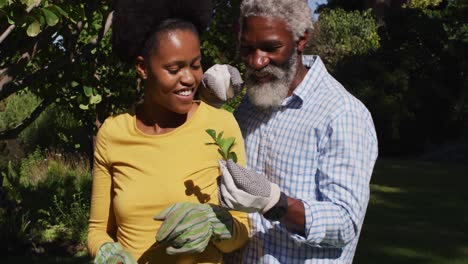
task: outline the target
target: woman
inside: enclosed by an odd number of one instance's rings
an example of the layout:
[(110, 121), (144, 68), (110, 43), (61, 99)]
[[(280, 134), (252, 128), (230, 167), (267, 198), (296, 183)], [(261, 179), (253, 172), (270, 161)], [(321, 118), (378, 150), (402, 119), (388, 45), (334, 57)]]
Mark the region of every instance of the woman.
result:
[[(108, 118), (99, 130), (96, 143), (88, 243), (89, 252), (99, 263), (132, 263), (132, 257), (140, 263), (222, 263), (222, 252), (230, 252), (240, 248), (248, 240), (248, 225), (246, 215), (242, 213), (224, 211), (220, 208), (201, 203), (219, 204), (216, 179), (219, 174), (218, 161), (220, 157), (217, 147), (205, 130), (224, 131), (224, 137), (236, 137), (236, 143), (232, 150), (237, 153), (239, 164), (245, 165), (242, 136), (233, 116), (226, 111), (213, 108), (193, 98), (202, 79), (199, 31), (206, 27), (211, 16), (211, 1), (159, 1), (147, 0), (143, 1), (119, 1), (115, 9), (113, 31), (113, 48), (124, 62), (134, 62), (137, 73), (144, 82), (144, 100), (133, 111)], [(187, 222), (198, 218), (197, 228), (187, 229)], [(156, 242), (155, 235), (161, 243)]]

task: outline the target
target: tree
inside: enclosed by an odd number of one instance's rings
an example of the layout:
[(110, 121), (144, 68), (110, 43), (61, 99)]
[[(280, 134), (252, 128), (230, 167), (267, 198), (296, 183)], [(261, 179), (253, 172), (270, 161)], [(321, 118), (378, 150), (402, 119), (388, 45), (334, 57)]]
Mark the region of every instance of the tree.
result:
[[(430, 146), (460, 140), (467, 129), (467, 100), (468, 88), (466, 54), (468, 44), (467, 5), (465, 0), (442, 1), (439, 5), (425, 5), (425, 8), (414, 8), (411, 4), (387, 9), (381, 20), (381, 25), (379, 29), (380, 48), (372, 52), (342, 57), (333, 69), (336, 77), (353, 93), (365, 103), (373, 115), (379, 139), (381, 153), (395, 155), (416, 155), (427, 150)], [(329, 1), (335, 4), (340, 1)]]
[(319, 54), (324, 62), (326, 63), (329, 69), (333, 69), (339, 61), (346, 57), (350, 56), (367, 54), (378, 49), (380, 45), (380, 38), (378, 34), (378, 27), (370, 11), (347, 11), (339, 8), (337, 9), (328, 9), (322, 10), (318, 22), (315, 23), (308, 49), (306, 51), (307, 54)]
[[(14, 138), (38, 116), (48, 106), (53, 103), (66, 107), (79, 119), (84, 121), (84, 126), (88, 127), (90, 136), (95, 130), (95, 122), (100, 122), (111, 113), (124, 109), (137, 98), (139, 83), (133, 70), (119, 63), (111, 51), (109, 30), (112, 18), (111, 1), (99, 0), (95, 1), (33, 0), (0, 0), (0, 102), (10, 95), (25, 90), (33, 93), (43, 100), (28, 117), (18, 124), (0, 133), (0, 140)], [(202, 46), (205, 66), (215, 63), (235, 63), (235, 38), (232, 28), (234, 24), (239, 0), (229, 1), (215, 0), (216, 11), (214, 20), (210, 31), (206, 33)]]
[(0, 101), (12, 94), (22, 90), (27, 90), (37, 95), (42, 101), (36, 109), (24, 120), (14, 127), (0, 133), (0, 139), (14, 138), (26, 127), (50, 104), (55, 103), (66, 105), (81, 118), (89, 115), (79, 110), (88, 108), (101, 102), (103, 97), (109, 97), (113, 95), (109, 89), (110, 79), (122, 80), (122, 73), (109, 66), (115, 62), (111, 56), (107, 32), (109, 31), (112, 13), (106, 1), (83, 2), (79, 1), (57, 1), (23, 0), (21, 1), (2, 1), (1, 10), (0, 24), (4, 30), (1, 39), (0, 54), (1, 60)]

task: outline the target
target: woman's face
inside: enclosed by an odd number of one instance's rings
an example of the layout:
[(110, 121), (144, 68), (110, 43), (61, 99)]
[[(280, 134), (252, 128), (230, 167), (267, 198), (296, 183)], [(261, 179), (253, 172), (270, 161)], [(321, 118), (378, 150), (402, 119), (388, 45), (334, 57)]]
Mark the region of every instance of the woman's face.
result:
[(150, 100), (159, 107), (172, 112), (180, 114), (187, 114), (191, 108), (194, 95), (202, 79), (203, 71), (201, 65), (201, 56), (198, 36), (190, 30), (174, 30), (162, 34), (158, 41), (157, 49), (152, 52), (148, 60), (143, 63), (137, 63), (137, 71), (145, 76), (145, 100)]

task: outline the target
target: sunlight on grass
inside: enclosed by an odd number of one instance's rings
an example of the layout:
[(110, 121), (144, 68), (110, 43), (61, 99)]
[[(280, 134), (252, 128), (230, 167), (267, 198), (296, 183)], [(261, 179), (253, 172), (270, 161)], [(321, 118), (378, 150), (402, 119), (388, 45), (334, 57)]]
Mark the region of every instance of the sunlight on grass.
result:
[(403, 208), (402, 205), (398, 204), (399, 203), (392, 202), (387, 199), (383, 198), (381, 195), (374, 193), (373, 193), (370, 198), (370, 204), (374, 205), (372, 206), (378, 205), (385, 206), (389, 208), (395, 209), (399, 209)]
[(385, 186), (376, 184), (371, 184), (370, 186), (371, 192), (376, 192), (393, 193), (402, 193), (407, 192), (407, 191), (401, 188)]
[(384, 254), (390, 256), (402, 257), (413, 258), (419, 258), (423, 259), (428, 257), (428, 252), (419, 252), (413, 249), (408, 248), (390, 247), (384, 247), (379, 250), (380, 251)]
[(371, 181), (371, 194), (368, 208), (356, 253), (353, 263), (364, 264), (456, 264), (468, 264), (468, 193), (466, 189), (468, 182), (468, 164), (441, 163), (405, 160), (378, 160)]

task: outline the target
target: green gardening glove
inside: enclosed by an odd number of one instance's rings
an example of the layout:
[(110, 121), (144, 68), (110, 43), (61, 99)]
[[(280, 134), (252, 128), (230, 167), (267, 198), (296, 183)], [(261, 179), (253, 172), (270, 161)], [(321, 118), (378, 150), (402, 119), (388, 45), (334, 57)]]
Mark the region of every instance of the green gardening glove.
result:
[(156, 216), (153, 219), (164, 221), (157, 234), (156, 239), (159, 242), (168, 245), (166, 253), (170, 255), (186, 253), (198, 253), (203, 252), (211, 240), (218, 242), (222, 240), (230, 239), (232, 237), (233, 221), (232, 217), (228, 210), (222, 207), (213, 205), (184, 202), (180, 202), (172, 205)]
[(115, 243), (109, 242), (103, 244), (100, 248), (94, 260), (94, 264), (137, 264), (137, 263), (131, 254), (125, 251), (122, 247), (120, 243)]

